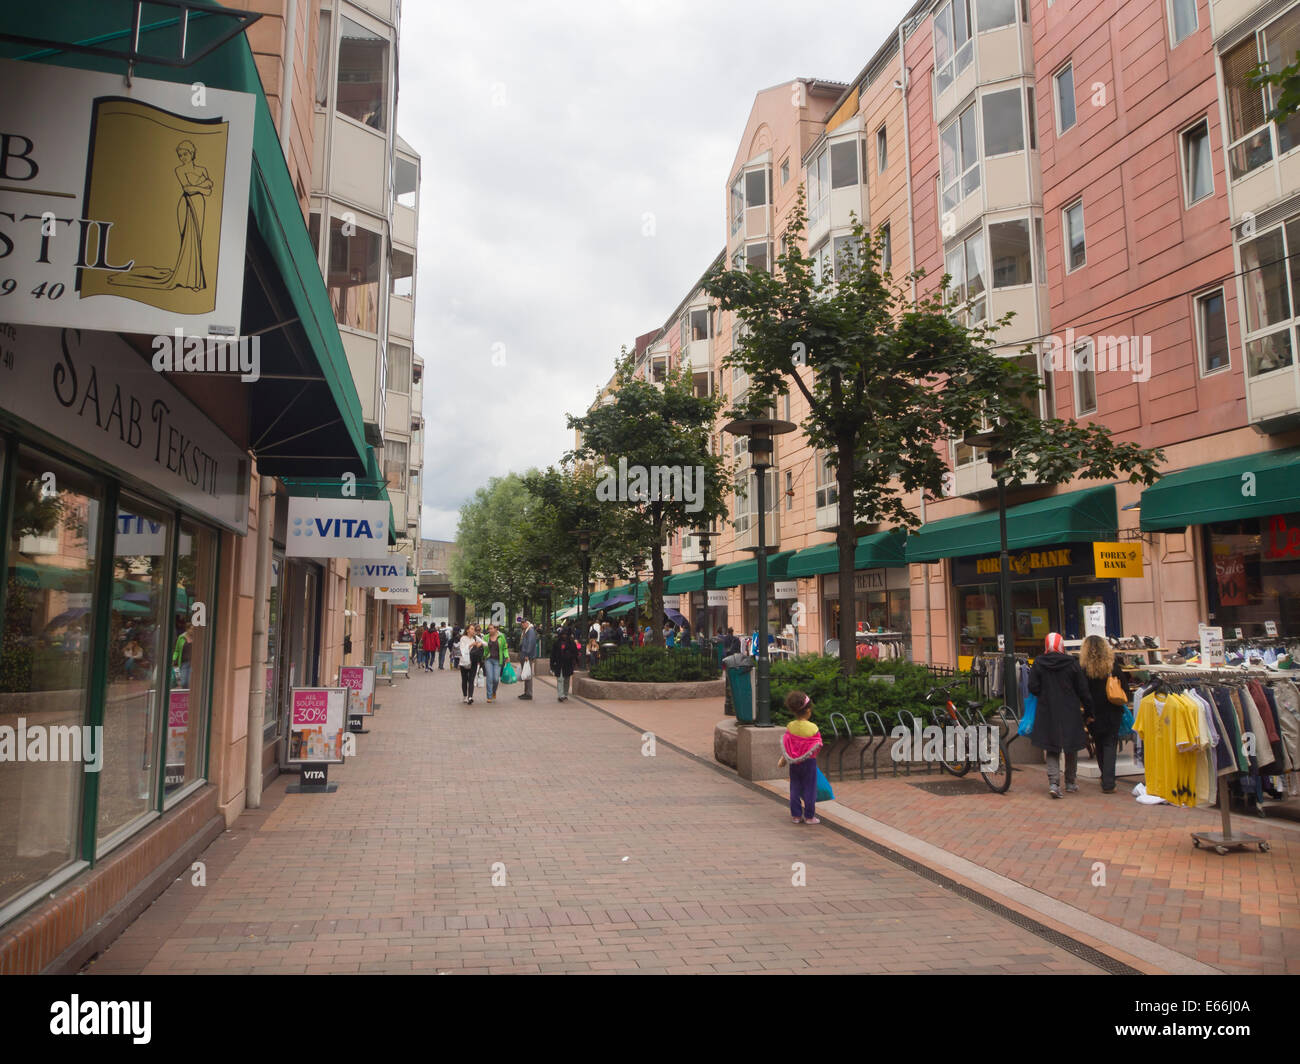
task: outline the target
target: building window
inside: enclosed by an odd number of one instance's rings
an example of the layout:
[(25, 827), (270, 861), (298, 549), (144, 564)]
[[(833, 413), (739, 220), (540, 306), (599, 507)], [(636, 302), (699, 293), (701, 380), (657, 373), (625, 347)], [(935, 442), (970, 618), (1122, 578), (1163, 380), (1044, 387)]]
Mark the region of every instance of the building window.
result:
[(808, 202), (809, 206), (808, 223), (810, 227), (816, 224), (828, 208), (830, 187), (830, 167), (829, 152), (823, 149), (808, 166)]
[[(338, 218), (330, 218), (329, 258), (327, 284), (337, 324), (372, 333), (378, 332), (380, 278), (384, 241), (380, 235)], [(344, 236), (345, 227), (351, 234)]]
[(388, 41), (343, 16), (341, 20), (341, 38), (339, 46), (336, 108), (338, 112), (382, 132), (387, 130), (388, 62)]
[(319, 260), (320, 248), (320, 239), (321, 217), (319, 211), (312, 211), (309, 215), (309, 235), (315, 255)]
[(387, 377), (386, 386), (387, 390), (402, 394), (409, 394), (411, 390), (411, 352), (410, 348), (394, 343), (389, 343), (387, 351)]
[(1066, 245), (1065, 254), (1067, 273), (1074, 271), (1086, 264), (1086, 247), (1082, 201), (1080, 200), (1065, 209), (1063, 213), (1065, 241)]
[(858, 157), (859, 153), (856, 140), (842, 140), (831, 145), (830, 150), (832, 181), (831, 188), (842, 188), (858, 185)]
[(1279, 124), (1270, 123), (1266, 115), (1279, 104), (1280, 88), (1254, 84), (1250, 78), (1251, 71), (1262, 64), (1276, 72), (1293, 62), (1300, 48), (1300, 8), (1293, 7), (1290, 11), (1255, 33), (1225, 54), (1222, 59), (1229, 125), (1229, 143), (1228, 153), (1231, 178), (1236, 180), (1300, 144), (1300, 114), (1291, 114)]
[(977, 0), (978, 29), (982, 32), (1013, 24), (1016, 20), (1018, 4), (1016, 0)]
[(317, 106), (325, 108), (328, 104), (328, 97), (330, 78), (330, 58), (333, 52), (333, 44), (331, 34), (331, 14), (328, 10), (320, 12), (319, 19), (317, 79), (315, 89), (315, 101)]
[(885, 223), (880, 227), (879, 236), (881, 269), (888, 272), (892, 267), (892, 251), (891, 232), (889, 223)]
[(817, 469), (817, 481), (815, 495), (816, 508), (820, 510), (838, 504), (838, 486), (836, 478), (836, 470), (829, 455), (821, 455), (816, 463)]
[(1024, 130), (1021, 92), (1018, 88), (987, 94), (982, 99), (983, 114), (984, 150), (985, 158), (1024, 150)]
[(745, 189), (746, 207), (751, 208), (767, 205), (767, 171), (765, 167), (764, 169), (748, 171), (745, 175)]
[(384, 473), (387, 486), (390, 490), (404, 491), (406, 484), (407, 462), (408, 447), (407, 443), (385, 437), (384, 446)]
[(1181, 134), (1182, 155), (1186, 202), (1189, 206), (1213, 193), (1212, 163), (1207, 119), (1203, 119)]
[(1224, 293), (1221, 288), (1197, 297), (1195, 302), (1197, 332), (1200, 354), (1202, 376), (1230, 367), (1230, 355), (1227, 335)]
[(732, 215), (731, 232), (733, 236), (738, 232), (743, 224), (745, 203), (744, 196), (743, 176), (738, 176), (732, 184), (731, 193), (731, 211)]
[(768, 255), (769, 247), (766, 241), (746, 245), (745, 252), (745, 267), (747, 271), (769, 271)]
[(989, 225), (989, 246), (993, 288), (997, 289), (1031, 284), (1033, 279), (1031, 264), (1029, 225), (1028, 219), (1017, 219), (1004, 222), (994, 222)]
[(1048, 275), (1047, 263), (1045, 251), (1044, 224), (1042, 217), (1035, 217), (1034, 222), (1035, 249), (1037, 261), (1037, 279), (1039, 284), (1046, 284)]
[(411, 209), (416, 209), (417, 201), (419, 178), (419, 168), (417, 164), (405, 158), (397, 157), (394, 164), (394, 191), (397, 203), (402, 206)]
[(1295, 305), (1292, 289), (1300, 289), (1300, 215), (1241, 246), (1241, 266), (1244, 300), (1246, 340), (1245, 347), (1247, 377), (1254, 377), (1291, 366), (1295, 360), (1291, 327)]
[(1028, 145), (1031, 150), (1037, 149), (1037, 122), (1035, 88), (1028, 85), (1026, 89), (1027, 97), (1027, 117)]
[[(784, 396), (784, 420), (789, 421), (791, 420), (791, 399), (788, 391)], [(791, 474), (787, 474), (788, 477)]]
[(883, 172), (887, 169), (888, 163), (888, 153), (887, 132), (886, 128), (883, 124), (877, 131), (876, 136), (877, 160), (877, 166), (878, 172)]
[(1097, 398), (1095, 353), (1094, 342), (1090, 339), (1075, 346), (1073, 375), (1074, 379), (1075, 415), (1086, 415), (1097, 411)]
[(1063, 134), (1076, 124), (1076, 104), (1072, 64), (1068, 64), (1054, 76), (1057, 128), (1058, 134)]
[(691, 311), (689, 317), (692, 342), (710, 339), (712, 335), (711, 320), (711, 315), (708, 308), (698, 308)]
[(975, 108), (972, 104), (940, 134), (941, 171), (943, 211), (947, 213), (952, 210), (970, 194), (980, 188), (981, 177), (976, 125)]
[(782, 187), (789, 182), (790, 175), (790, 168), (788, 159), (782, 162), (780, 169)]
[(969, 66), (973, 56), (969, 0), (949, 0), (938, 11), (934, 20), (935, 75), (937, 91), (941, 93), (950, 86), (955, 78)]
[(831, 244), (829, 239), (811, 253), (813, 279), (814, 285), (827, 284), (831, 283), (833, 279), (833, 262)]
[(945, 259), (945, 271), (950, 277), (949, 289), (952, 317), (957, 321), (968, 326), (972, 326), (984, 321), (987, 315), (986, 306), (986, 284), (985, 251), (982, 233), (977, 233), (947, 252)]
[(391, 265), (390, 290), (393, 295), (409, 298), (413, 296), (413, 283), (414, 255), (396, 248), (392, 250)]
[(685, 351), (690, 341), (690, 314), (682, 315), (680, 322), (680, 348)]
[(850, 234), (848, 235), (834, 237), (832, 243), (834, 263), (834, 275), (836, 280), (840, 280), (844, 274), (844, 266), (858, 261), (859, 245), (856, 237)]
[(1170, 14), (1170, 19), (1173, 41), (1175, 47), (1193, 33), (1198, 28), (1197, 7), (1197, 0), (1169, 0)]

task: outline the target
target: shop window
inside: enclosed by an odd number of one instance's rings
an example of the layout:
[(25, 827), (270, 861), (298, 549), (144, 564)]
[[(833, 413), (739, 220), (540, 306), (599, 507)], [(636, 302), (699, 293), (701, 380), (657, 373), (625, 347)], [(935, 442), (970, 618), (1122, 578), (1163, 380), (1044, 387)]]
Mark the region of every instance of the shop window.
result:
[(388, 92), (388, 41), (343, 16), (338, 56), (337, 91), (336, 108), (338, 112), (381, 132), (387, 129), (386, 103)]
[(985, 158), (1024, 150), (1024, 129), (1021, 91), (1018, 88), (985, 94), (982, 99), (982, 110)]
[[(93, 643), (96, 639), (94, 600), (101, 557), (97, 545), (104, 493), (100, 484), (31, 450), (17, 454), (12, 500), (11, 534), (8, 543), (3, 633), (0, 645), (0, 721), (13, 728), (21, 715), (36, 723), (78, 728), (87, 724)], [(83, 785), (88, 777), (83, 762), (69, 758), (55, 762), (0, 760), (0, 909), (78, 860)], [(52, 472), (57, 493), (51, 496), (44, 489)]]
[(412, 297), (413, 291), (414, 255), (401, 250), (394, 248), (392, 252), (391, 265), (390, 290), (393, 295), (408, 298)]
[(410, 348), (397, 344), (389, 344), (387, 355), (387, 390), (407, 395), (411, 390), (411, 352)]
[(1300, 538), (1300, 512), (1210, 524), (1204, 527), (1207, 541), (1206, 560), (1211, 624), (1224, 627), (1229, 638), (1239, 626), (1245, 639), (1266, 639), (1269, 622), (1275, 627), (1279, 638), (1292, 640), (1300, 634), (1300, 551), (1295, 547)]
[(1031, 284), (1033, 279), (1030, 261), (1029, 221), (1025, 218), (1010, 221), (989, 223), (989, 243), (993, 287), (997, 289)]
[(331, 218), (327, 285), (337, 324), (372, 333), (378, 332), (380, 279), (384, 242), (380, 235), (339, 218)]
[(969, 66), (973, 56), (971, 35), (970, 0), (948, 0), (937, 12), (934, 19), (934, 42), (936, 91), (942, 92), (950, 86), (955, 78)]
[(1063, 215), (1066, 250), (1065, 249), (1067, 273), (1071, 272), (1086, 265), (1086, 242), (1082, 201), (1078, 201), (1065, 209)]
[(842, 140), (831, 145), (830, 151), (831, 167), (831, 185), (832, 189), (856, 186), (858, 182), (858, 149), (856, 140)]
[(1072, 64), (1068, 64), (1054, 75), (1054, 92), (1056, 105), (1057, 135), (1063, 134), (1074, 126), (1077, 119), (1074, 82)]
[(404, 491), (406, 484), (408, 444), (402, 441), (386, 438), (384, 445), (384, 471), (387, 487), (391, 490)]
[(1213, 178), (1208, 127), (1208, 121), (1203, 119), (1181, 134), (1181, 140), (1185, 198), (1185, 202), (1189, 206), (1213, 194)]
[(981, 174), (978, 143), (976, 132), (976, 112), (973, 104), (968, 107), (940, 133), (941, 178), (943, 191), (942, 200), (944, 213), (953, 210), (969, 195), (981, 187)]
[(203, 606), (204, 626), (189, 625), (179, 638), (184, 640), (178, 653), (173, 647), (175, 680), (169, 692), (164, 749), (164, 795), (169, 796), (204, 775), (210, 685), (213, 656), (211, 633), (215, 622), (214, 607), (216, 590), (216, 536), (209, 530), (186, 520), (181, 525), (176, 581), (176, 610), (178, 623), (194, 619), (196, 605)]
[(1202, 376), (1229, 367), (1230, 361), (1223, 288), (1196, 297), (1196, 321)]
[[(159, 771), (157, 756), (164, 715), (159, 711), (170, 688), (187, 688), (191, 676), (194, 633), (188, 611), (171, 605), (169, 559), (173, 526), (168, 514), (134, 497), (122, 495), (116, 517), (113, 544), (113, 596), (110, 615), (109, 644), (111, 648), (104, 714), (105, 760), (99, 776), (98, 814), (96, 827), (97, 855), (126, 835), (134, 824), (155, 810)], [(128, 671), (128, 647), (137, 648), (143, 654)]]

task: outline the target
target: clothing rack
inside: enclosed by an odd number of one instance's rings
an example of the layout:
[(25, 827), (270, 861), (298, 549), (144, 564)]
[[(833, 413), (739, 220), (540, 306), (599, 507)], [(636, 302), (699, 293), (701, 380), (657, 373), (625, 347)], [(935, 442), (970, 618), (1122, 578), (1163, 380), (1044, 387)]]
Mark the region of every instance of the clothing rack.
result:
[[(1217, 793), (1221, 819), (1221, 831), (1191, 832), (1194, 848), (1211, 847), (1220, 855), (1254, 845), (1262, 853), (1270, 851), (1270, 844), (1265, 838), (1246, 833), (1233, 833), (1230, 799), (1227, 776), (1218, 776), (1217, 781)], [(1213, 682), (1276, 679), (1287, 679), (1275, 672), (1249, 668), (1206, 668), (1165, 665), (1155, 665), (1133, 671), (1153, 674), (1158, 684), (1166, 677), (1180, 683), (1178, 678), (1203, 680)]]

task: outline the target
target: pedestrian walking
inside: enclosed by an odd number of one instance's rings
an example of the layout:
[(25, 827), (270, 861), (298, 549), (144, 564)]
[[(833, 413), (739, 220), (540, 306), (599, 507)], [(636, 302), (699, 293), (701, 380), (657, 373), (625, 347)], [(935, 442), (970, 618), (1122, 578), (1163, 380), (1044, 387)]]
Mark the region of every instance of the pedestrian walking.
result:
[(451, 630), (445, 621), (439, 629), (438, 664), (439, 671), (445, 669), (445, 662), (451, 637)]
[(474, 625), (469, 625), (459, 639), (457, 646), (457, 660), (461, 675), (462, 692), (464, 704), (473, 704), (473, 694), (476, 675), (482, 659), (485, 643), (478, 635)]
[(459, 626), (455, 626), (450, 629), (448, 641), (449, 651), (451, 659), (452, 668), (457, 670), (460, 666), (460, 641), (463, 635), (462, 631)]
[(1101, 778), (1101, 793), (1114, 793), (1116, 786), (1116, 766), (1117, 746), (1125, 708), (1130, 704), (1131, 694), (1128, 678), (1112, 648), (1102, 636), (1090, 635), (1085, 638), (1080, 653), (1080, 665), (1087, 679), (1091, 701), (1092, 715), (1086, 723), (1094, 741)]
[(553, 646), (550, 658), (550, 669), (557, 678), (557, 687), (558, 701), (563, 702), (567, 700), (572, 675), (577, 665), (580, 653), (580, 649), (571, 630), (566, 626), (558, 635)]
[(1077, 660), (1064, 652), (1063, 637), (1058, 633), (1050, 633), (1045, 640), (1045, 653), (1035, 659), (1028, 680), (1029, 691), (1038, 698), (1031, 738), (1034, 745), (1044, 750), (1051, 798), (1061, 798), (1060, 777), (1060, 754), (1065, 753), (1065, 791), (1077, 792), (1077, 752), (1088, 744), (1083, 725), (1086, 716), (1094, 716), (1088, 681)]
[(523, 691), (518, 697), (524, 700), (533, 700), (532, 687), (536, 661), (539, 653), (540, 640), (537, 630), (526, 617), (523, 622), (523, 629), (520, 640), (520, 669), (523, 685)]
[(486, 699), (488, 703), (494, 702), (504, 664), (508, 661), (508, 651), (505, 637), (495, 624), (489, 624), (486, 639), (486, 646), (483, 659), (485, 675)]
[(422, 642), (424, 654), (424, 666), (427, 671), (432, 671), (434, 657), (439, 648), (439, 637), (436, 629), (426, 626), (422, 636)]
[(817, 755), (822, 746), (820, 731), (811, 719), (812, 699), (802, 691), (794, 690), (787, 695), (785, 706), (793, 717), (782, 737), (783, 754), (778, 765), (789, 765), (790, 795), (790, 807), (793, 823), (819, 824), (820, 820), (815, 815), (817, 788)]

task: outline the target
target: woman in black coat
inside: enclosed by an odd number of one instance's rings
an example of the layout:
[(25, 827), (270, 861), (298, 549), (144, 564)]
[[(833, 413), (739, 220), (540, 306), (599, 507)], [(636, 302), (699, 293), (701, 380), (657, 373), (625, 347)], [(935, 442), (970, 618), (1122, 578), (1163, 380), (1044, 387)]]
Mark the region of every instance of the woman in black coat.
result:
[(1067, 792), (1078, 791), (1076, 779), (1078, 750), (1087, 745), (1083, 719), (1093, 716), (1092, 698), (1086, 678), (1077, 660), (1064, 652), (1062, 636), (1058, 633), (1050, 633), (1045, 640), (1046, 652), (1035, 659), (1028, 680), (1029, 691), (1038, 697), (1031, 739), (1034, 745), (1044, 750), (1049, 782), (1049, 792), (1054, 799), (1062, 797), (1059, 778), (1059, 755), (1065, 753), (1065, 782)]
[[(1092, 715), (1087, 725), (1095, 743), (1103, 793), (1114, 793), (1116, 786), (1116, 761), (1117, 745), (1125, 708), (1132, 696), (1127, 677), (1110, 645), (1100, 636), (1093, 635), (1085, 638), (1080, 653), (1080, 663), (1087, 680), (1091, 697)], [(1113, 677), (1117, 679), (1126, 699), (1125, 703), (1117, 704), (1110, 701), (1107, 692), (1108, 681)]]
[(580, 658), (580, 648), (571, 630), (565, 627), (555, 639), (550, 659), (550, 669), (557, 678), (557, 686), (558, 702), (567, 701), (570, 680)]

